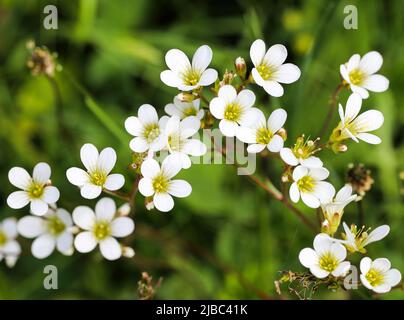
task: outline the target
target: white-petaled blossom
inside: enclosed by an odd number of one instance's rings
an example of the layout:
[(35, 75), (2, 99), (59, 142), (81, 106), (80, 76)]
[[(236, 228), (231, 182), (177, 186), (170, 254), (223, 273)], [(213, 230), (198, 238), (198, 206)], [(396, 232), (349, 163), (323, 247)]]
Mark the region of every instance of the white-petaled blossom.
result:
[(267, 121), (262, 111), (257, 109), (256, 120), (248, 127), (241, 126), (237, 132), (237, 138), (243, 142), (248, 143), (247, 152), (252, 153), (256, 153), (260, 152), (266, 148), (272, 152), (278, 152), (282, 149), (284, 142), (283, 138), (277, 133), (283, 126), (287, 117), (286, 111), (282, 109), (277, 109), (273, 111)]
[(200, 99), (196, 99), (190, 102), (182, 102), (178, 97), (174, 97), (174, 99), (173, 103), (170, 103), (166, 105), (164, 110), (168, 115), (173, 116), (178, 116), (181, 120), (187, 117), (191, 116), (195, 116), (200, 120), (203, 118), (204, 114), (204, 110), (200, 108)]
[(234, 87), (230, 85), (223, 85), (218, 92), (218, 97), (213, 98), (210, 103), (210, 111), (214, 117), (220, 120), (219, 127), (222, 134), (229, 137), (233, 137), (236, 135), (240, 125), (249, 127), (256, 120), (258, 109), (252, 107), (255, 102), (255, 95), (252, 91), (247, 89), (243, 90), (238, 93)]
[(364, 257), (360, 263), (360, 269), (361, 273), (360, 278), (363, 285), (369, 289), (377, 293), (385, 293), (390, 292), (391, 288), (399, 284), (401, 280), (401, 274), (399, 270), (395, 269), (391, 269), (391, 264), (389, 260), (385, 258), (379, 258), (372, 261), (369, 257)]
[(14, 266), (21, 252), (21, 248), (19, 244), (16, 240), (18, 235), (17, 228), (17, 220), (14, 218), (8, 218), (3, 220), (0, 224), (0, 262), (5, 258), (6, 265), (10, 268)]
[(165, 56), (165, 60), (169, 70), (161, 72), (160, 77), (162, 82), (171, 87), (175, 87), (182, 91), (190, 91), (202, 86), (207, 86), (215, 82), (218, 76), (217, 71), (208, 67), (212, 59), (212, 51), (210, 47), (205, 44), (197, 49), (192, 59), (192, 64), (189, 60), (185, 53), (177, 49), (172, 49), (167, 52)]
[(326, 234), (320, 233), (314, 239), (313, 244), (314, 250), (311, 248), (305, 248), (300, 251), (299, 255), (299, 259), (302, 265), (310, 269), (310, 272), (316, 277), (321, 279), (325, 278), (331, 274), (335, 277), (341, 277), (346, 275), (350, 267), (350, 262), (344, 261), (347, 255), (347, 252), (344, 246), (337, 242), (335, 242)]
[(344, 240), (338, 240), (345, 245), (347, 249), (351, 252), (357, 252), (366, 253), (366, 249), (364, 247), (371, 243), (381, 240), (387, 236), (391, 228), (387, 225), (383, 225), (378, 227), (369, 233), (363, 228), (358, 229), (356, 225), (351, 225), (350, 229), (345, 222), (343, 224), (344, 232), (342, 235)]
[(77, 250), (82, 253), (86, 253), (91, 251), (99, 244), (101, 253), (107, 260), (115, 260), (121, 257), (123, 253), (123, 248), (115, 238), (121, 238), (130, 235), (134, 230), (135, 226), (133, 220), (127, 217), (117, 217), (116, 215), (117, 211), (115, 202), (110, 198), (102, 198), (97, 203), (95, 207), (95, 212), (90, 208), (86, 206), (80, 206), (75, 208), (73, 212), (73, 220), (75, 224), (84, 230), (77, 235), (74, 241), (74, 245)]
[(199, 131), (200, 125), (200, 120), (194, 116), (190, 116), (182, 120), (177, 116), (175, 115), (168, 119), (164, 127), (164, 132), (166, 139), (167, 147), (171, 155), (175, 156), (182, 163), (182, 168), (186, 169), (191, 166), (191, 160), (189, 156), (201, 156), (205, 154), (207, 150), (206, 145), (197, 139), (190, 138)]
[(7, 202), (10, 207), (14, 209), (19, 209), (24, 207), (30, 203), (30, 209), (33, 214), (38, 215), (43, 215), (48, 211), (49, 205), (57, 202), (60, 196), (59, 190), (55, 187), (50, 185), (51, 168), (47, 163), (41, 162), (34, 167), (32, 177), (29, 174), (26, 170), (20, 167), (14, 167), (9, 171), (8, 176), (10, 183), (22, 190), (11, 193), (7, 199)]
[(157, 112), (155, 108), (148, 104), (143, 104), (138, 110), (138, 117), (132, 116), (126, 119), (125, 123), (125, 127), (128, 133), (134, 136), (129, 145), (133, 152), (141, 153), (149, 150), (153, 152), (159, 151), (165, 146), (164, 139), (161, 128), (167, 117), (163, 117), (159, 120)]
[(87, 199), (95, 199), (100, 195), (103, 189), (114, 191), (120, 189), (124, 184), (125, 180), (123, 174), (109, 174), (114, 167), (117, 159), (116, 152), (110, 147), (103, 149), (99, 154), (96, 147), (91, 144), (84, 144), (80, 151), (81, 160), (87, 171), (76, 167), (70, 168), (67, 170), (66, 175), (70, 183), (79, 187), (82, 196)]
[(280, 151), (280, 156), (284, 162), (291, 166), (296, 166), (300, 164), (306, 167), (311, 168), (319, 168), (323, 166), (323, 162), (317, 157), (312, 155), (320, 150), (318, 149), (317, 144), (318, 139), (316, 140), (305, 139), (304, 134), (298, 138), (293, 148), (282, 148)]
[(157, 161), (153, 159), (148, 159), (144, 161), (141, 167), (141, 172), (143, 177), (139, 182), (139, 192), (146, 197), (150, 197), (153, 196), (153, 204), (159, 211), (166, 212), (170, 211), (174, 206), (174, 201), (172, 197), (180, 197), (180, 198), (189, 196), (192, 191), (191, 185), (187, 182), (183, 180), (171, 180), (181, 169), (181, 161), (176, 157), (169, 156), (165, 158), (162, 163), (161, 168)]
[(339, 115), (341, 120), (337, 127), (334, 130), (331, 139), (333, 141), (342, 141), (350, 138), (356, 142), (359, 142), (359, 139), (371, 144), (377, 144), (381, 143), (381, 139), (376, 135), (368, 133), (381, 127), (384, 121), (383, 114), (377, 110), (368, 110), (358, 116), (362, 103), (361, 97), (357, 94), (353, 92), (348, 99), (346, 106), (345, 113), (341, 104), (339, 104)]
[(289, 84), (298, 80), (301, 74), (300, 70), (296, 65), (289, 63), (284, 63), (287, 57), (287, 51), (286, 47), (280, 44), (276, 44), (272, 46), (266, 51), (266, 46), (263, 40), (259, 39), (253, 42), (250, 49), (250, 56), (254, 66), (252, 70), (252, 76), (256, 84), (263, 87), (268, 94), (275, 97), (281, 97), (284, 93), (284, 89), (280, 83)]
[(383, 61), (381, 54), (375, 51), (370, 51), (362, 57), (358, 54), (354, 54), (347, 63), (340, 65), (340, 71), (341, 75), (345, 81), (349, 84), (352, 91), (359, 94), (364, 100), (370, 96), (368, 91), (378, 92), (382, 92), (388, 89), (389, 85), (389, 80), (385, 77), (376, 73), (381, 68)]
[(42, 217), (28, 216), (21, 218), (18, 222), (18, 231), (23, 237), (31, 239), (36, 238), (33, 242), (31, 247), (31, 251), (34, 257), (38, 259), (44, 259), (51, 255), (55, 248), (61, 253), (65, 255), (71, 255), (73, 252), (73, 222), (70, 213), (61, 208), (58, 208), (53, 210), (49, 210), (46, 215)]
[(329, 176), (329, 171), (323, 167), (319, 168), (308, 168), (300, 165), (295, 168), (292, 175), (294, 181), (291, 186), (289, 191), (290, 197), (293, 202), (297, 203), (301, 197), (303, 202), (308, 206), (312, 208), (318, 208), (321, 204), (334, 196), (335, 190), (331, 184), (323, 180)]

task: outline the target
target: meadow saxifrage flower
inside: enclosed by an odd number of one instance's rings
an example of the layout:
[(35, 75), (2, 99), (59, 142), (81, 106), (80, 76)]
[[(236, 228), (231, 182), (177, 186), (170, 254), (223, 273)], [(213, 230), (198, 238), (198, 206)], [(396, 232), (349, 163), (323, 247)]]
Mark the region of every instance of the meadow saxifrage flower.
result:
[(18, 235), (17, 228), (17, 220), (14, 218), (5, 218), (0, 224), (0, 261), (5, 260), (6, 264), (10, 268), (14, 266), (18, 258), (21, 253), (21, 247), (19, 243), (18, 243), (16, 239)]
[(369, 289), (377, 293), (385, 293), (390, 292), (391, 288), (399, 284), (401, 280), (401, 274), (399, 270), (395, 269), (391, 269), (391, 264), (389, 260), (385, 258), (379, 258), (372, 261), (369, 257), (364, 257), (360, 263), (360, 269), (361, 273), (360, 278), (363, 285)]

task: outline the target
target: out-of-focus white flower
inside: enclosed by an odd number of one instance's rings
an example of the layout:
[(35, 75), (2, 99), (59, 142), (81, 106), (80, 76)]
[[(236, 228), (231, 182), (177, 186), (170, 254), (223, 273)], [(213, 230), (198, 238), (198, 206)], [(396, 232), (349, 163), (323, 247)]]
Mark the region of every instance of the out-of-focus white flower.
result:
[(11, 268), (14, 266), (18, 258), (21, 253), (21, 248), (19, 244), (16, 240), (18, 235), (17, 228), (17, 220), (14, 218), (8, 218), (3, 220), (0, 224), (0, 262), (4, 258), (7, 266)]
[(296, 142), (293, 148), (282, 148), (280, 151), (280, 156), (284, 162), (291, 166), (296, 166), (300, 164), (306, 167), (311, 168), (319, 168), (323, 166), (323, 162), (317, 157), (313, 156), (313, 154), (320, 150), (317, 145), (318, 139), (316, 140), (305, 139), (304, 135), (299, 137), (298, 137)]
[(183, 180), (171, 180), (181, 169), (182, 165), (180, 159), (174, 159), (177, 157), (166, 157), (162, 163), (161, 169), (157, 161), (153, 159), (149, 159), (143, 162), (141, 170), (143, 177), (139, 182), (139, 192), (146, 197), (150, 197), (153, 196), (153, 204), (159, 211), (166, 212), (170, 211), (174, 206), (174, 201), (172, 196), (181, 198), (189, 196), (192, 191), (191, 185), (187, 182)]
[(54, 211), (50, 209), (44, 217), (26, 216), (18, 220), (18, 231), (24, 238), (36, 238), (32, 244), (31, 251), (34, 257), (38, 259), (44, 259), (51, 255), (55, 248), (64, 255), (71, 255), (73, 252), (73, 224), (71, 216), (65, 209), (59, 208)]
[(99, 243), (101, 254), (108, 260), (114, 260), (119, 259), (122, 255), (122, 247), (115, 238), (125, 237), (131, 234), (134, 230), (135, 226), (133, 220), (127, 217), (116, 217), (116, 211), (117, 213), (115, 202), (109, 198), (102, 198), (97, 203), (95, 207), (95, 212), (90, 208), (86, 206), (80, 206), (74, 209), (73, 214), (73, 220), (75, 224), (84, 230), (75, 237), (74, 244), (75, 248), (82, 253), (86, 253), (92, 251)]
[(340, 65), (340, 71), (341, 75), (345, 81), (349, 84), (352, 91), (359, 94), (364, 100), (370, 96), (368, 91), (378, 92), (382, 92), (388, 89), (389, 85), (389, 80), (385, 77), (376, 73), (381, 68), (383, 61), (381, 54), (375, 51), (370, 51), (361, 58), (359, 54), (354, 54), (347, 63)]
[(280, 83), (289, 84), (298, 80), (301, 74), (300, 70), (296, 65), (289, 63), (283, 64), (287, 57), (287, 51), (286, 47), (280, 44), (272, 45), (266, 52), (266, 46), (263, 40), (259, 39), (253, 42), (250, 49), (250, 56), (254, 66), (252, 73), (253, 78), (257, 85), (262, 86), (268, 94), (275, 97), (281, 97), (284, 93), (284, 89)]
[(161, 128), (163, 124), (167, 119), (167, 117), (162, 117), (159, 121), (157, 112), (155, 108), (147, 103), (139, 107), (138, 117), (132, 116), (126, 119), (125, 123), (125, 127), (128, 133), (129, 133), (135, 137), (130, 142), (129, 147), (135, 152), (142, 153), (148, 150), (155, 152), (159, 151), (163, 148), (165, 143)]
[(325, 202), (334, 196), (335, 190), (331, 184), (323, 180), (329, 176), (329, 171), (323, 167), (319, 168), (307, 168), (300, 165), (295, 168), (292, 175), (294, 181), (291, 186), (289, 191), (290, 197), (293, 202), (297, 203), (301, 197), (303, 202), (308, 206), (312, 208), (318, 208), (322, 202)]
[(172, 49), (167, 52), (165, 58), (166, 63), (169, 69), (161, 72), (160, 77), (162, 82), (171, 87), (175, 87), (182, 91), (190, 91), (202, 86), (207, 86), (216, 81), (218, 74), (216, 70), (209, 68), (207, 69), (212, 59), (212, 51), (210, 47), (206, 45), (203, 45), (196, 50), (191, 63), (185, 53), (177, 49)]
[(230, 85), (225, 85), (218, 90), (218, 97), (213, 98), (210, 103), (210, 111), (214, 117), (220, 120), (219, 127), (222, 134), (229, 137), (233, 137), (236, 135), (240, 125), (245, 126), (249, 126), (256, 120), (258, 109), (252, 107), (255, 102), (255, 95), (252, 91), (247, 89), (243, 90), (238, 93), (234, 87)]
[(316, 277), (321, 279), (327, 277), (330, 273), (335, 277), (341, 277), (346, 275), (350, 267), (350, 262), (344, 261), (347, 255), (347, 252), (344, 246), (339, 243), (335, 242), (326, 234), (317, 234), (313, 242), (314, 251), (312, 248), (305, 248), (299, 252), (299, 259), (302, 265), (310, 269), (310, 272)]
[(204, 114), (204, 110), (200, 108), (200, 99), (196, 99), (190, 102), (183, 102), (178, 99), (178, 97), (174, 97), (174, 99), (173, 103), (167, 104), (164, 109), (167, 114), (171, 116), (178, 116), (181, 120), (187, 117), (191, 116), (195, 116), (200, 120), (203, 118)]
[(256, 153), (260, 152), (266, 148), (272, 152), (278, 152), (282, 149), (284, 142), (283, 138), (276, 133), (283, 127), (287, 117), (286, 111), (282, 109), (277, 109), (271, 113), (267, 121), (261, 110), (257, 110), (257, 119), (248, 127), (241, 126), (237, 132), (237, 138), (243, 142), (251, 144), (247, 148), (248, 153)]
[(76, 167), (70, 168), (67, 170), (66, 175), (69, 181), (74, 185), (80, 187), (81, 194), (84, 198), (91, 199), (97, 198), (101, 193), (103, 189), (114, 191), (120, 189), (124, 184), (125, 180), (123, 174), (109, 174), (115, 165), (117, 157), (115, 150), (109, 147), (104, 149), (99, 153), (96, 147), (91, 144), (84, 144), (80, 151), (80, 157), (87, 171)]
[(57, 202), (60, 196), (59, 190), (55, 187), (50, 185), (51, 167), (46, 163), (42, 162), (37, 164), (34, 168), (32, 178), (26, 170), (20, 167), (15, 167), (10, 170), (8, 176), (10, 183), (22, 190), (11, 193), (7, 199), (7, 202), (10, 207), (14, 209), (19, 209), (26, 206), (29, 202), (31, 212), (36, 215), (44, 215), (48, 210), (49, 204), (53, 204)]
[(400, 283), (401, 279), (401, 274), (399, 270), (395, 269), (391, 269), (391, 264), (389, 260), (385, 258), (379, 258), (372, 261), (369, 257), (364, 257), (360, 263), (360, 267), (361, 273), (360, 278), (363, 285), (369, 289), (377, 293), (386, 293), (390, 291), (392, 287), (393, 287)]

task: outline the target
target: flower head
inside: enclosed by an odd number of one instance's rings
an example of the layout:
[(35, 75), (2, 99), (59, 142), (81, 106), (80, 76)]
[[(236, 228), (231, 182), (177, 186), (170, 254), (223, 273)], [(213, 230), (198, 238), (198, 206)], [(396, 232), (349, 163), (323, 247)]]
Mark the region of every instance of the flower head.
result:
[(392, 287), (393, 287), (400, 283), (401, 279), (401, 274), (399, 270), (395, 269), (391, 269), (391, 264), (389, 260), (385, 258), (379, 258), (372, 261), (369, 257), (364, 257), (360, 263), (360, 267), (361, 273), (360, 278), (363, 285), (369, 289), (377, 293), (385, 293), (390, 291)]
[(299, 164), (309, 168), (319, 168), (323, 166), (323, 162), (317, 157), (313, 156), (316, 152), (320, 150), (317, 145), (318, 139), (314, 140), (306, 139), (304, 135), (298, 137), (296, 142), (293, 148), (282, 148), (280, 151), (280, 156), (284, 162), (291, 166), (296, 166)]
[(388, 89), (389, 85), (389, 80), (385, 77), (376, 73), (381, 68), (383, 61), (381, 54), (375, 51), (370, 51), (361, 58), (359, 54), (355, 54), (350, 58), (348, 62), (340, 66), (340, 73), (344, 80), (351, 88), (352, 92), (357, 93), (364, 99), (368, 98), (369, 96), (368, 90), (375, 92), (382, 92)]
[(192, 101), (188, 102), (183, 102), (176, 96), (174, 99), (173, 103), (167, 104), (164, 109), (167, 114), (171, 116), (177, 116), (181, 119), (183, 119), (190, 116), (195, 116), (200, 120), (203, 118), (204, 114), (204, 110), (200, 109), (200, 99), (196, 99)]
[(38, 259), (43, 259), (51, 255), (55, 248), (64, 255), (71, 255), (73, 252), (73, 223), (70, 213), (63, 208), (49, 210), (43, 217), (27, 216), (24, 217), (18, 221), (18, 231), (22, 236), (30, 239), (32, 238), (36, 238), (32, 244), (31, 251), (34, 257)]
[(162, 82), (171, 87), (175, 87), (183, 91), (190, 91), (202, 86), (207, 86), (216, 81), (218, 74), (216, 70), (209, 68), (207, 69), (212, 59), (212, 51), (210, 47), (205, 44), (197, 49), (192, 59), (192, 64), (189, 60), (185, 53), (177, 49), (172, 49), (167, 52), (165, 59), (167, 65), (169, 69), (161, 72), (160, 77)]
[(250, 56), (254, 66), (251, 73), (254, 80), (258, 85), (263, 87), (267, 93), (272, 96), (279, 97), (283, 95), (284, 89), (280, 83), (289, 84), (298, 80), (301, 74), (300, 70), (296, 65), (289, 63), (283, 64), (287, 56), (287, 50), (285, 46), (278, 44), (271, 46), (266, 52), (266, 47), (264, 41), (260, 39), (253, 41), (250, 50)]
[(139, 192), (146, 197), (150, 197), (153, 196), (153, 204), (159, 211), (168, 212), (174, 207), (174, 201), (172, 196), (181, 198), (189, 196), (192, 190), (191, 184), (183, 180), (170, 180), (180, 171), (182, 166), (181, 161), (175, 157), (170, 156), (165, 158), (162, 163), (161, 168), (157, 161), (153, 159), (149, 159), (143, 162), (141, 169), (143, 177), (139, 182)]
[(255, 120), (257, 116), (257, 109), (252, 107), (255, 102), (255, 94), (250, 90), (246, 89), (238, 93), (234, 87), (230, 85), (225, 85), (219, 89), (218, 96), (211, 100), (210, 105), (210, 111), (214, 117), (221, 120), (219, 124), (220, 131), (226, 136), (233, 137), (236, 135), (240, 125), (247, 126), (251, 125)]
[(0, 262), (4, 258), (7, 266), (11, 268), (14, 266), (21, 252), (21, 248), (19, 244), (16, 240), (18, 235), (17, 228), (17, 220), (14, 218), (8, 218), (0, 222)]
[(344, 276), (349, 270), (350, 266), (350, 262), (344, 261), (346, 257), (347, 252), (344, 246), (334, 241), (326, 234), (321, 233), (314, 238), (313, 244), (314, 250), (310, 248), (306, 248), (300, 251), (299, 256), (300, 263), (307, 268), (309, 268), (311, 273), (316, 277), (321, 279), (326, 277), (331, 274), (335, 277), (339, 277)]
[(292, 175), (294, 181), (291, 186), (289, 191), (290, 197), (293, 202), (297, 203), (301, 197), (303, 202), (308, 206), (312, 208), (318, 208), (322, 202), (326, 202), (335, 195), (335, 189), (331, 184), (323, 180), (329, 176), (329, 171), (323, 167), (319, 168), (308, 168), (300, 165), (295, 168)]
[(371, 175), (370, 169), (365, 168), (364, 164), (355, 164), (357, 165), (349, 164), (346, 176), (346, 181), (352, 186), (353, 190), (359, 194), (358, 199), (362, 199), (365, 196), (366, 192), (370, 190), (374, 181)]
[(267, 121), (262, 111), (257, 109), (255, 122), (251, 123), (249, 127), (240, 127), (237, 133), (237, 138), (243, 142), (251, 144), (247, 148), (247, 152), (254, 153), (260, 152), (266, 148), (272, 152), (279, 152), (283, 146), (284, 142), (283, 138), (277, 133), (283, 126), (287, 117), (286, 111), (282, 109), (277, 109), (273, 111)]
[(82, 253), (86, 253), (91, 251), (99, 244), (101, 253), (107, 260), (115, 260), (120, 258), (123, 252), (123, 248), (115, 238), (125, 237), (133, 232), (135, 226), (133, 220), (127, 217), (117, 217), (116, 215), (117, 211), (115, 203), (111, 198), (102, 198), (97, 203), (95, 207), (95, 212), (90, 208), (86, 206), (80, 206), (74, 209), (73, 214), (73, 220), (75, 224), (84, 230), (75, 237), (74, 244), (75, 248)]
[(125, 123), (125, 127), (128, 133), (129, 133), (135, 137), (130, 142), (129, 147), (135, 152), (141, 153), (149, 150), (155, 152), (160, 151), (164, 146), (164, 139), (162, 134), (161, 127), (166, 118), (158, 119), (158, 115), (155, 108), (147, 103), (139, 107), (138, 117), (132, 116), (126, 119)]
[(115, 165), (117, 157), (115, 150), (109, 147), (104, 149), (99, 153), (96, 147), (91, 144), (84, 144), (80, 151), (80, 157), (87, 171), (76, 167), (70, 168), (67, 170), (66, 175), (69, 181), (74, 185), (80, 187), (81, 194), (84, 198), (91, 199), (97, 198), (101, 193), (103, 189), (114, 191), (119, 189), (123, 186), (125, 181), (123, 175), (119, 174), (109, 174)]
[(10, 170), (8, 176), (10, 183), (22, 190), (11, 193), (7, 199), (7, 202), (10, 207), (14, 209), (19, 209), (25, 207), (29, 202), (31, 212), (36, 215), (44, 215), (48, 210), (49, 204), (53, 204), (57, 202), (60, 196), (59, 190), (55, 187), (50, 185), (51, 168), (47, 163), (41, 162), (34, 167), (32, 178), (26, 170), (20, 167), (15, 167)]

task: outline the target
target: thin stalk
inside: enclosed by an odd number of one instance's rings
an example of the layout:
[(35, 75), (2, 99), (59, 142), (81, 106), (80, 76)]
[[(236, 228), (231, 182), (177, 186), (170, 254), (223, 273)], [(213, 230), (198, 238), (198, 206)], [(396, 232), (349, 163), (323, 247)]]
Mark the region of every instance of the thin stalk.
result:
[(322, 127), (319, 134), (319, 137), (322, 137), (327, 131), (331, 122), (334, 112), (335, 112), (337, 99), (340, 92), (343, 88), (344, 86), (341, 82), (336, 88), (331, 98), (330, 102), (328, 106), (328, 113), (325, 119)]

